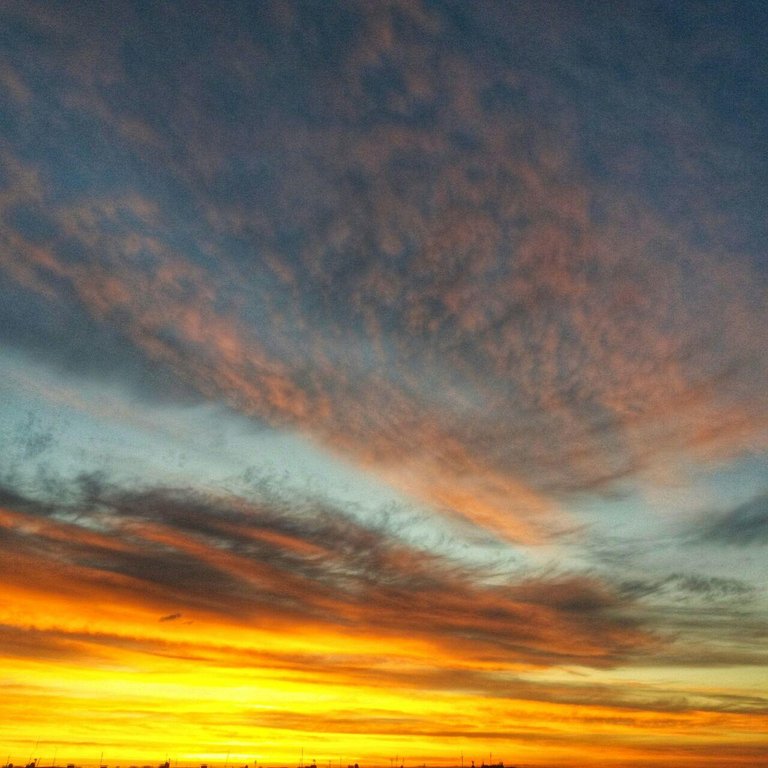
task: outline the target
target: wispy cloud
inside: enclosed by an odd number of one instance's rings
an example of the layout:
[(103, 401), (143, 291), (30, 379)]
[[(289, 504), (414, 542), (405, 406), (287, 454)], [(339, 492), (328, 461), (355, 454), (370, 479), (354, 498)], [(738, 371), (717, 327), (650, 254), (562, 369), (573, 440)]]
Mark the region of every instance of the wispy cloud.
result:
[(710, 517), (698, 527), (698, 540), (715, 544), (725, 544), (743, 547), (754, 545), (758, 546), (768, 543), (768, 494), (761, 494), (739, 505), (718, 517)]
[[(135, 494), (100, 488), (85, 500), (70, 507), (40, 508), (37, 515), (7, 510), (3, 516), (4, 552), (14, 552), (14, 565), (3, 574), (10, 588), (30, 589), (79, 601), (111, 599), (149, 612), (178, 607), (166, 620), (200, 613), (251, 626), (304, 625), (355, 635), (361, 632), (401, 638), (411, 637), (470, 658), (537, 666), (564, 663), (611, 666), (653, 646), (653, 636), (633, 621), (610, 586), (588, 578), (568, 575), (494, 579), (494, 575), (412, 547), (385, 529), (363, 527), (341, 511), (312, 500), (275, 502), (203, 497), (163, 490)], [(59, 590), (54, 586), (66, 574), (67, 586)]]

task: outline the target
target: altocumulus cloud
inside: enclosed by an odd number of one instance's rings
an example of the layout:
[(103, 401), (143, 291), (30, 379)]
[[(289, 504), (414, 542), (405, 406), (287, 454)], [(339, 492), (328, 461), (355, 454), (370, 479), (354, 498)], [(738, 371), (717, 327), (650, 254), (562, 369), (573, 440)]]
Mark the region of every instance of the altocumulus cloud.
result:
[[(750, 171), (740, 175), (721, 165), (722, 134), (699, 126), (727, 122), (726, 113), (699, 94), (697, 73), (682, 68), (690, 89), (671, 95), (665, 82), (683, 61), (633, 59), (622, 78), (609, 65), (646, 43), (644, 10), (627, 20), (611, 15), (623, 43), (601, 45), (594, 64), (566, 71), (542, 63), (543, 52), (561, 46), (565, 60), (582, 61), (591, 44), (587, 33), (572, 34), (574, 9), (548, 15), (546, 31), (523, 7), (504, 14), (490, 3), (474, 16), (449, 3), (426, 6), (395, 3), (369, 8), (353, 2), (289, 13), (278, 5), (234, 6), (227, 15), (186, 19), (174, 8), (71, 11), (89, 34), (73, 39), (52, 8), (8, 6), (12, 46), (5, 81), (15, 138), (2, 149), (9, 190), (0, 202), (7, 228), (0, 260), (12, 287), (14, 341), (104, 376), (132, 370), (135, 385), (219, 400), (274, 425), (301, 429), (418, 497), (515, 541), (538, 541), (570, 526), (554, 495), (600, 492), (670, 471), (670, 457), (708, 461), (764, 446), (768, 421), (764, 387), (764, 276), (751, 252), (758, 234), (734, 243), (740, 213), (729, 207), (715, 212), (704, 188), (751, 203)], [(30, 323), (19, 323), (19, 297), (40, 309)], [(673, 30), (662, 27), (654, 44), (674, 52)], [(694, 136), (667, 129), (670, 110)], [(703, 19), (691, 32), (698, 46), (707, 27)], [(723, 64), (720, 74), (725, 85), (738, 75)], [(204, 24), (209, 56), (198, 48)], [(37, 56), (22, 55), (31, 39)], [(563, 89), (577, 95), (564, 107)]]

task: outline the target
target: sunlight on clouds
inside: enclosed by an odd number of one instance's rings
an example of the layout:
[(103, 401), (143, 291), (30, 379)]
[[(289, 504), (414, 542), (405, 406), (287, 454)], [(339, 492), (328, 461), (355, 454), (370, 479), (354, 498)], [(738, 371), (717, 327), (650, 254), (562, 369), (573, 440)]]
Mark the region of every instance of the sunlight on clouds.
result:
[(396, 0), (199, 4), (9, 3), (0, 6), (0, 580), (0, 738), (18, 765), (38, 741), (40, 759), (155, 763), (171, 753), (183, 762), (290, 765), (301, 759), (370, 766), (505, 760), (508, 764), (750, 768), (765, 762), (768, 498), (768, 368), (764, 194), (768, 116), (762, 9), (679, 2), (675, 7)]

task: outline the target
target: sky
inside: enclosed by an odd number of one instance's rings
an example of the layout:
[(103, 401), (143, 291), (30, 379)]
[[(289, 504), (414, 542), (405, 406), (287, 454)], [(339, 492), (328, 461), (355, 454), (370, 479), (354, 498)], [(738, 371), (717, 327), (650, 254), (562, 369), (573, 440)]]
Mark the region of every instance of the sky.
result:
[(0, 761), (16, 763), (239, 765), (482, 765), (732, 768), (768, 764), (768, 153), (768, 6), (760, 2), (362, 0), (127, 2), (5, 0), (0, 11)]

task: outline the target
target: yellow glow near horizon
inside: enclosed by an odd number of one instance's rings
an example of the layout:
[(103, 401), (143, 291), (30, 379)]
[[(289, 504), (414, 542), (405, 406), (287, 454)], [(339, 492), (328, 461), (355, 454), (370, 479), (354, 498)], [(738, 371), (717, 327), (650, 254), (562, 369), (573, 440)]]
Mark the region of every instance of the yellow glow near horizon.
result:
[[(398, 689), (366, 684), (332, 667), (307, 674), (306, 670), (227, 662), (227, 648), (200, 645), (198, 656), (192, 644), (184, 646), (186, 659), (159, 647), (156, 653), (112, 646), (93, 667), (83, 660), (4, 662), (0, 670), (7, 694), (3, 702), (4, 717), (0, 737), (17, 763), (32, 743), (41, 742), (40, 759), (54, 746), (65, 760), (94, 764), (97, 751), (115, 755), (108, 762), (155, 762), (167, 754), (184, 763), (222, 761), (227, 754), (232, 761), (288, 765), (296, 763), (302, 744), (322, 763), (347, 754), (350, 762), (385, 765), (394, 753), (413, 762), (455, 764), (460, 754), (480, 765), (489, 749), (508, 762), (606, 764), (623, 760), (666, 759), (679, 750), (679, 765), (696, 765), (702, 749), (730, 738), (732, 745), (758, 743), (754, 717), (740, 714), (687, 711), (662, 713), (606, 706), (547, 703), (510, 698), (492, 698), (445, 690)], [(378, 646), (392, 667), (402, 650), (391, 640)], [(305, 636), (286, 645), (308, 651), (312, 645)], [(235, 662), (248, 647), (243, 643), (229, 648)], [(319, 638), (317, 653), (328, 651), (328, 638)], [(282, 636), (273, 635), (270, 647), (279, 649)], [(361, 643), (361, 650), (370, 653), (372, 642)], [(597, 736), (602, 746), (598, 754), (592, 743)], [(345, 647), (345, 659), (354, 658), (354, 651)]]
[[(184, 763), (225, 761), (293, 765), (303, 746), (322, 764), (347, 754), (349, 762), (383, 765), (395, 754), (413, 763), (456, 764), (462, 754), (479, 765), (490, 752), (512, 763), (595, 765), (652, 762), (697, 766), (713, 745), (734, 765), (749, 764), (750, 748), (760, 749), (756, 715), (671, 706), (659, 709), (654, 700), (666, 693), (661, 670), (635, 670), (628, 680), (623, 672), (533, 666), (474, 653), (426, 635), (364, 631), (326, 622), (296, 626), (285, 620), (251, 623), (205, 611), (165, 616), (151, 596), (130, 593), (122, 576), (88, 585), (81, 571), (37, 573), (26, 564), (9, 585), (8, 600), (0, 608), (0, 624), (20, 632), (34, 648), (27, 658), (0, 658), (0, 675), (5, 693), (0, 737), (14, 763), (24, 762), (32, 744), (40, 743), (39, 758), (56, 749), (64, 760), (92, 765), (101, 751), (113, 755), (108, 762), (155, 763), (168, 754)], [(623, 686), (632, 688), (631, 704), (567, 703), (574, 678), (621, 694)], [(706, 677), (688, 680), (688, 691), (706, 697)], [(70, 581), (54, 592), (49, 586), (66, 578)], [(536, 695), (524, 694), (531, 685), (541, 685)], [(493, 683), (490, 695), (481, 687)]]

